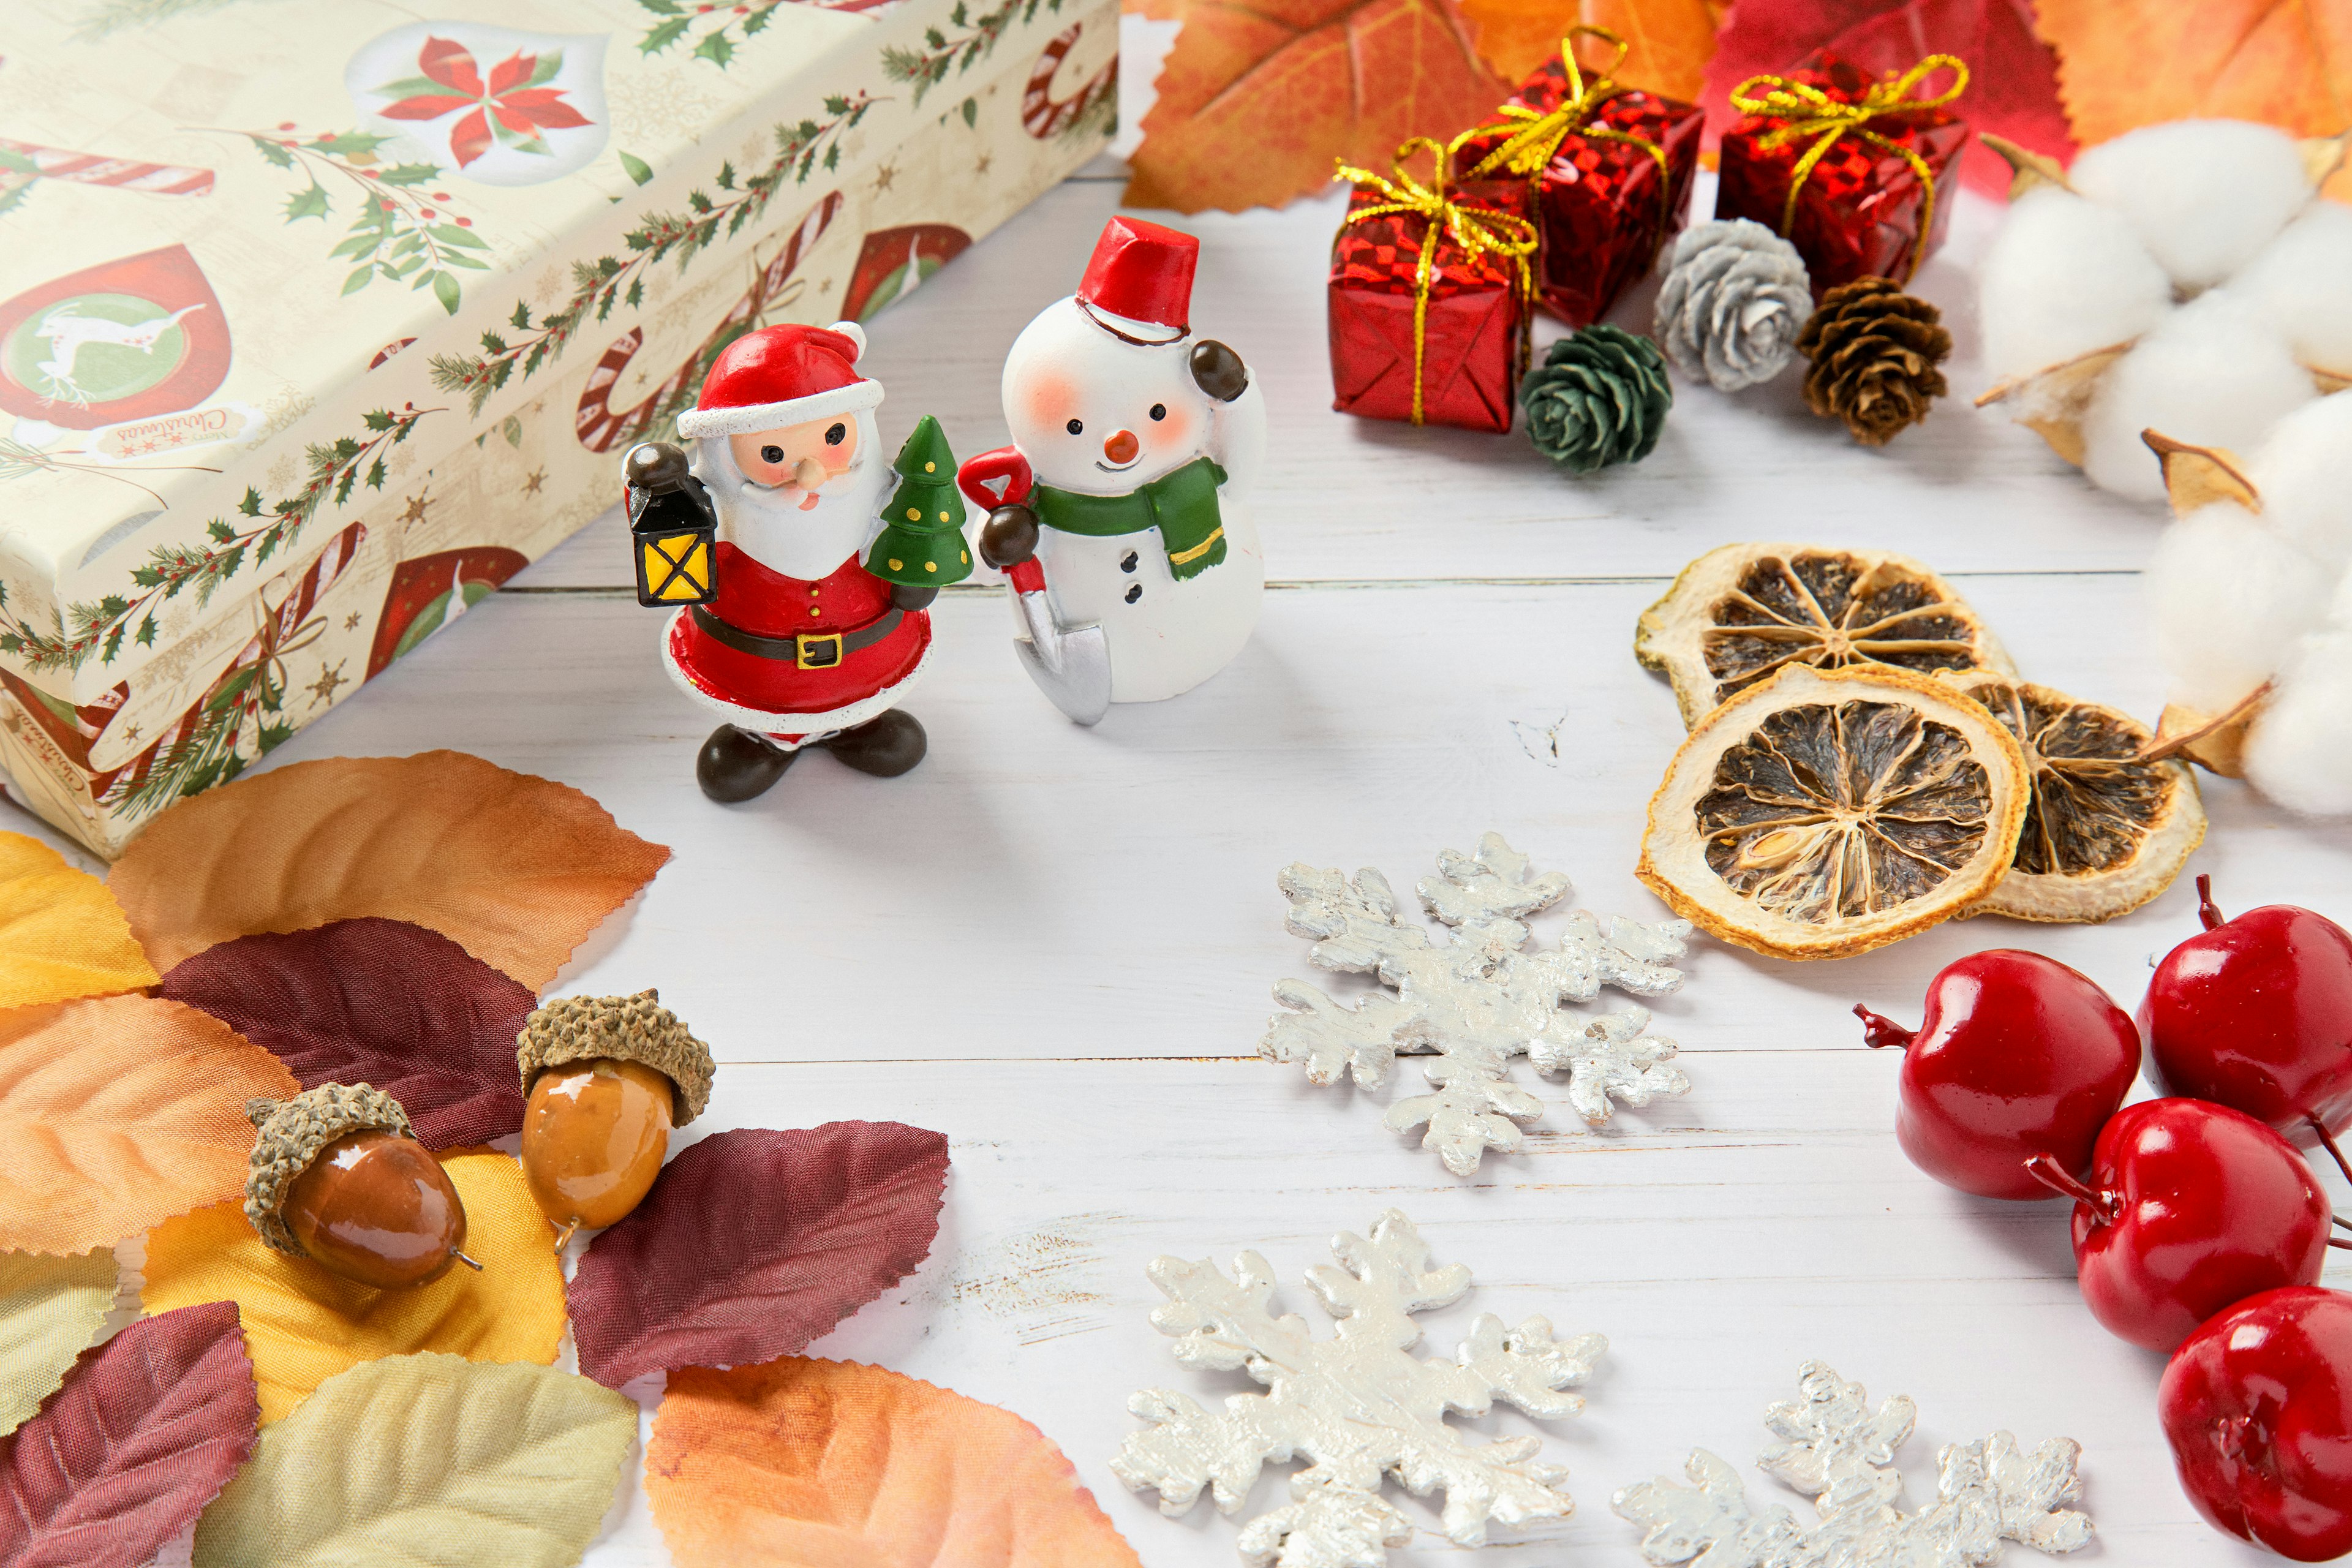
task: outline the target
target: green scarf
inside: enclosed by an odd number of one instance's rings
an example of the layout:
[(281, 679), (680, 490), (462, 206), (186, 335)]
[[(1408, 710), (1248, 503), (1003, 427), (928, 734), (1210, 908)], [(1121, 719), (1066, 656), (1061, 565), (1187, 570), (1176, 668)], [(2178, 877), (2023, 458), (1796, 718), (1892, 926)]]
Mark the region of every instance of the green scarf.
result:
[(1173, 577), (1181, 582), (1225, 561), (1227, 551), (1216, 491), (1228, 476), (1215, 461), (1204, 456), (1131, 492), (1116, 496), (1087, 495), (1037, 484), (1028, 501), (1043, 526), (1076, 534), (1102, 538), (1159, 529)]

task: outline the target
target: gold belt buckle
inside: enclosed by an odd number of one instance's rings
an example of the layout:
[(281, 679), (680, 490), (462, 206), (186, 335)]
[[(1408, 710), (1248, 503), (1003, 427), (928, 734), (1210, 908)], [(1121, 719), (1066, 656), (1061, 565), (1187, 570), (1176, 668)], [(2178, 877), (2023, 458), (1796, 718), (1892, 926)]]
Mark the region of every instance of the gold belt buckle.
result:
[[(796, 667), (804, 670), (834, 668), (842, 663), (845, 656), (843, 634), (837, 633), (824, 634), (798, 634), (794, 637)], [(813, 658), (813, 651), (828, 649), (831, 657)]]

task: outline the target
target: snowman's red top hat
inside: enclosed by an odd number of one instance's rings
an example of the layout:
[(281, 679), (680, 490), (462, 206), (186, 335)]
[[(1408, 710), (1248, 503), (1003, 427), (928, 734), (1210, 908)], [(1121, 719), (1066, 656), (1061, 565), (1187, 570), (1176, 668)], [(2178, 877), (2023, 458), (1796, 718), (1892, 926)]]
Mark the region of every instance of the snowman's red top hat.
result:
[(1199, 240), (1191, 235), (1142, 220), (1116, 216), (1108, 223), (1095, 248), (1076, 296), (1078, 305), (1096, 323), (1123, 341), (1150, 345), (1176, 342), (1189, 336), (1189, 304), (1198, 257)]
[(843, 321), (829, 329), (794, 324), (772, 326), (744, 334), (727, 346), (714, 361), (694, 409), (677, 416), (678, 432), (686, 439), (760, 432), (877, 406), (885, 395), (880, 383), (859, 375), (854, 368), (865, 347), (865, 335), (857, 323)]

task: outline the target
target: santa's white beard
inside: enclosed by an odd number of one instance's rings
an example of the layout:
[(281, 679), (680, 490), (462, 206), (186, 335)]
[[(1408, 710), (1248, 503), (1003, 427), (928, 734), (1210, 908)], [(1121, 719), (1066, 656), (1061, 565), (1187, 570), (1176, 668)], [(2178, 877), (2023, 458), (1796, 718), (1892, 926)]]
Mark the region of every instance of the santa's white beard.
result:
[(696, 442), (691, 469), (710, 493), (719, 521), (719, 536), (773, 572), (796, 579), (813, 582), (829, 576), (865, 546), (875, 529), (887, 465), (877, 456), (878, 439), (870, 412), (857, 414), (858, 456), (853, 467), (815, 489), (816, 505), (803, 508), (808, 492), (794, 487), (767, 487), (750, 479), (736, 463), (728, 437), (706, 437)]

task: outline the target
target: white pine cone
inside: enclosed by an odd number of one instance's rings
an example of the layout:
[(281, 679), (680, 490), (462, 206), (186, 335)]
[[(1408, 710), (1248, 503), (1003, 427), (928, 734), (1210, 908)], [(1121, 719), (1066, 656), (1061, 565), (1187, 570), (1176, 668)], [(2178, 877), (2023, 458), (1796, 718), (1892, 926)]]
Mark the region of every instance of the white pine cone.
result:
[(1808, 272), (1794, 247), (1765, 226), (1746, 218), (1703, 223), (1684, 232), (1675, 242), (1656, 305), (1655, 335), (1673, 363), (1687, 374), (1703, 374), (1718, 389), (1731, 392), (1771, 379), (1792, 359), (1799, 332), (1812, 309)]

